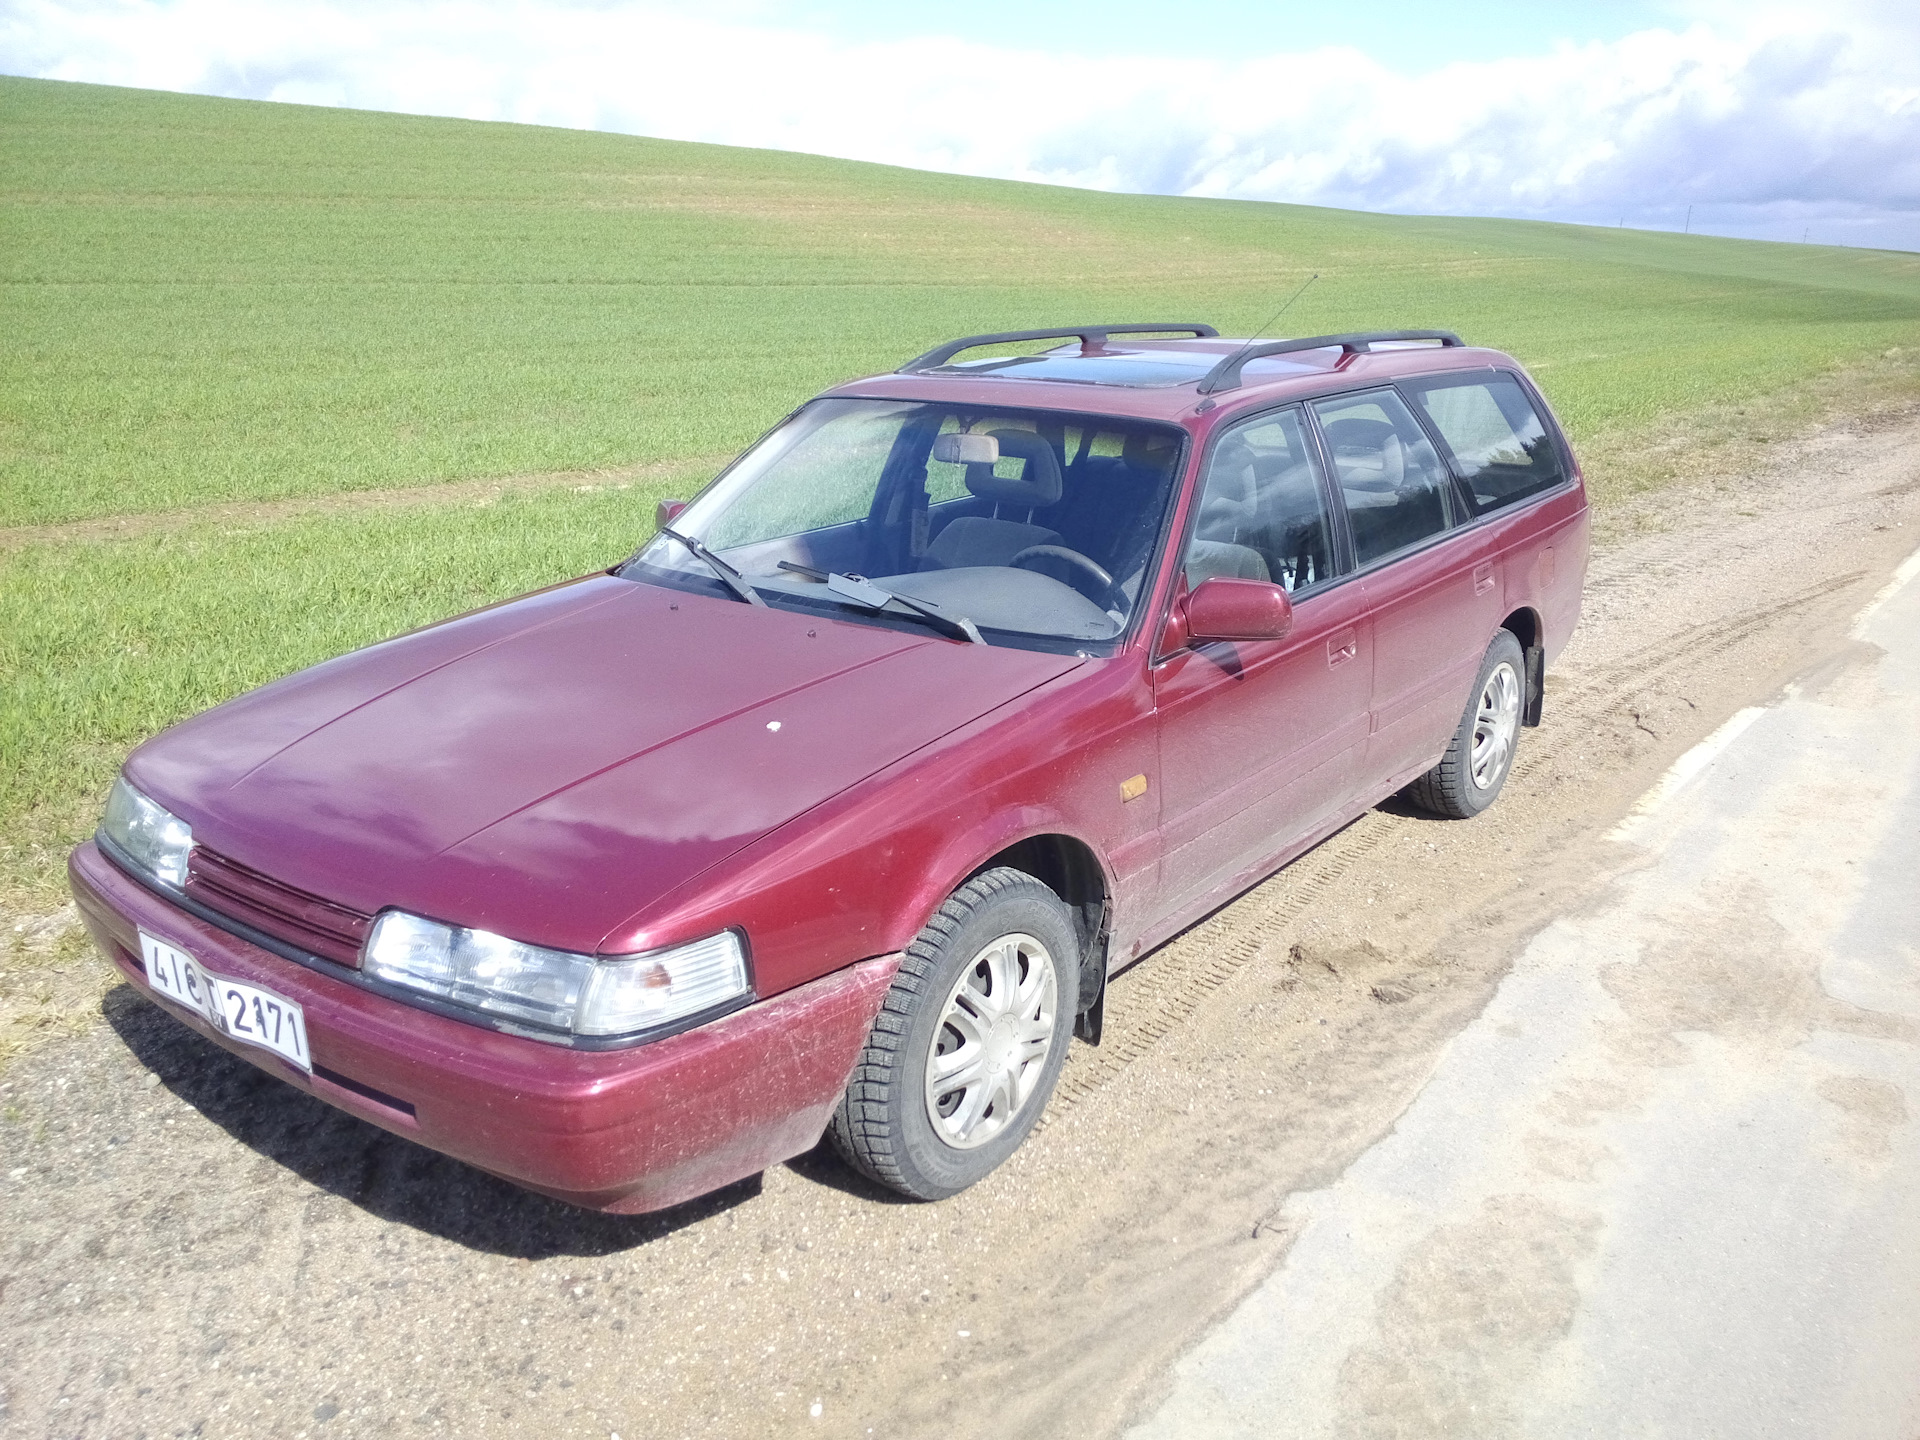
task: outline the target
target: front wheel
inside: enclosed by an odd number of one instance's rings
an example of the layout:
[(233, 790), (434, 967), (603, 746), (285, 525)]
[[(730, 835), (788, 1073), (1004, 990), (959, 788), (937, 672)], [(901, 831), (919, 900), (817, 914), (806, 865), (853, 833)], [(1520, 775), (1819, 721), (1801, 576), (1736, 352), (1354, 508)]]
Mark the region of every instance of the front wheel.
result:
[(1489, 645), (1464, 715), (1441, 761), (1404, 792), (1417, 806), (1447, 818), (1473, 818), (1493, 803), (1510, 772), (1524, 707), (1525, 665), (1519, 642), (1503, 628)]
[(1051, 889), (1025, 872), (1003, 867), (983, 872), (954, 893), (908, 949), (829, 1128), (831, 1142), (846, 1161), (873, 1180), (917, 1199), (944, 1199), (983, 1178), (1017, 1150), (1045, 1107), (1063, 1064), (1076, 1011), (1080, 956), (1068, 910)]

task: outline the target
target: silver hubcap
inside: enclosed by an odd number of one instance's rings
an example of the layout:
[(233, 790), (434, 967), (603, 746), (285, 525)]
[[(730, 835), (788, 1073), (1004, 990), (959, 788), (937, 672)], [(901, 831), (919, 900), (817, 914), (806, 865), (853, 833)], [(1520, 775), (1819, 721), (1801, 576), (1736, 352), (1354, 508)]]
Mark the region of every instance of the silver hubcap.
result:
[(1489, 675), (1478, 701), (1472, 739), (1471, 772), (1474, 783), (1480, 790), (1490, 789), (1500, 781), (1510, 763), (1520, 718), (1521, 694), (1519, 679), (1512, 665), (1503, 661)]
[(928, 1114), (938, 1136), (954, 1148), (974, 1148), (1003, 1133), (1025, 1106), (1040, 1081), (1057, 1023), (1057, 984), (1053, 960), (1047, 948), (1032, 935), (1017, 933), (999, 938), (980, 951), (962, 973), (945, 1001), (927, 1066), (925, 1091)]

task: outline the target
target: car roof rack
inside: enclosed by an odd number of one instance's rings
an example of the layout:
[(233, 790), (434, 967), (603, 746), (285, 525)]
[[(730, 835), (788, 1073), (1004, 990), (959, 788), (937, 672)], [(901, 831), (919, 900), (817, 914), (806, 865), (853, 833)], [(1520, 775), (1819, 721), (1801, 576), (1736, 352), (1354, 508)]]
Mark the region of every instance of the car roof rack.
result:
[(1144, 324), (1132, 323), (1029, 330), (976, 335), (945, 343), (901, 365), (895, 373), (910, 374), (936, 369), (946, 364), (956, 355), (968, 349), (1034, 340), (1079, 338), (1084, 352), (1098, 350), (1110, 335), (1137, 334), (1187, 334), (1202, 338), (1215, 338), (1219, 334), (1214, 327), (1203, 324)]
[(1435, 330), (1403, 330), (1399, 331), (1360, 332), (1267, 342), (1246, 346), (1223, 359), (1197, 384), (1198, 393), (1205, 395), (1241, 386), (1241, 369), (1252, 360), (1275, 355), (1337, 347), (1345, 353), (1366, 353), (1376, 343), (1431, 340), (1439, 341), (1442, 348), (1463, 346), (1465, 342), (1454, 332)]

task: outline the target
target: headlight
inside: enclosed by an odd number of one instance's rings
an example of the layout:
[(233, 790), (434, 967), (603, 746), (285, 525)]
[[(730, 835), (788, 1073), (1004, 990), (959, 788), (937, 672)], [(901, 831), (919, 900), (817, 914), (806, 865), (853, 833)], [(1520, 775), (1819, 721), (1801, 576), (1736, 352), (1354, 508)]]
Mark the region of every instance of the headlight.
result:
[(132, 787), (123, 776), (115, 779), (100, 830), (128, 857), (158, 880), (176, 887), (185, 886), (188, 858), (193, 842), (190, 827)]
[(388, 982), (476, 1009), (579, 1035), (613, 1036), (649, 1029), (698, 1013), (745, 994), (749, 987), (744, 953), (733, 931), (680, 946), (639, 955), (603, 958), (533, 946), (483, 931), (452, 927), (392, 909), (379, 915), (363, 952), (365, 973)]

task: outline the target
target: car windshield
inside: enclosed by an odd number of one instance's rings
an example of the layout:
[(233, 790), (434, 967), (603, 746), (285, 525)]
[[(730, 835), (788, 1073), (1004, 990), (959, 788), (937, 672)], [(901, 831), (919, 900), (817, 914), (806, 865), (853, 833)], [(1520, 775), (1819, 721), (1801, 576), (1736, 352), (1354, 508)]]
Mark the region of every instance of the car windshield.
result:
[(831, 398), (809, 405), (758, 443), (621, 569), (624, 576), (730, 596), (750, 591), (771, 605), (825, 610), (878, 624), (923, 626), (964, 640), (969, 625), (988, 643), (1074, 649), (1117, 640), (1129, 625), (1159, 539), (1183, 446), (1181, 431), (1153, 423), (1074, 414), (891, 400)]

